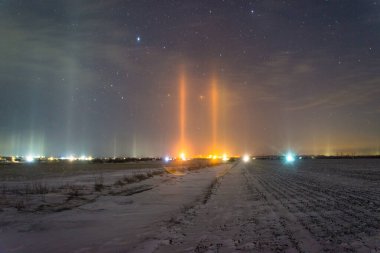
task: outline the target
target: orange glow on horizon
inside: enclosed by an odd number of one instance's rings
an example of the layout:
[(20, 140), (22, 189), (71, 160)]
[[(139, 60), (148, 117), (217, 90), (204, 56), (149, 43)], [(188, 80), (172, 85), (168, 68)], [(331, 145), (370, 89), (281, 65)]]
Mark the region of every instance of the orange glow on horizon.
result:
[(185, 153), (181, 153), (180, 155), (180, 159), (183, 161), (186, 161), (187, 160), (186, 155)]

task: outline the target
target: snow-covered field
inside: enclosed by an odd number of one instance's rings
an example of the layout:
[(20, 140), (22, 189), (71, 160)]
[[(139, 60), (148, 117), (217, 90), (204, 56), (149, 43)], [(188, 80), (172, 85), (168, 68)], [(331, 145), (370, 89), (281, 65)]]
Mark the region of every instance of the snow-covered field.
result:
[[(122, 252), (126, 251), (141, 240), (147, 232), (155, 231), (155, 225), (162, 221), (168, 220), (174, 215), (199, 198), (225, 166), (215, 166), (206, 168), (203, 162), (195, 161), (182, 164), (170, 164), (164, 166), (160, 163), (153, 164), (104, 164), (105, 169), (99, 169), (97, 164), (57, 165), (53, 171), (49, 166), (42, 164), (36, 167), (5, 167), (0, 173), (2, 180), (0, 184), (0, 252)], [(38, 179), (26, 169), (34, 170), (42, 176)], [(15, 176), (9, 177), (9, 169), (15, 169)], [(71, 167), (66, 166), (78, 166), (78, 173)]]
[[(130, 170), (107, 170), (101, 174), (82, 173), (65, 177), (52, 176), (44, 179), (43, 184), (35, 178), (25, 186), (25, 180), (3, 180), (0, 195), (0, 252), (233, 252), (237, 251), (256, 252), (380, 252), (380, 160), (302, 160), (290, 165), (279, 161), (267, 161), (253, 160), (248, 163), (227, 164), (200, 169), (172, 168), (164, 170), (160, 166)], [(29, 192), (19, 199), (22, 194), (14, 189)]]
[(207, 252), (230, 252), (237, 251), (260, 252), (380, 252), (380, 160), (310, 160), (308, 161), (298, 161), (295, 165), (285, 164), (279, 161), (255, 161), (248, 164), (240, 164), (231, 169), (220, 181), (207, 202), (190, 209), (169, 226), (166, 237), (173, 239), (169, 245), (159, 247), (157, 252), (180, 252), (184, 251)]

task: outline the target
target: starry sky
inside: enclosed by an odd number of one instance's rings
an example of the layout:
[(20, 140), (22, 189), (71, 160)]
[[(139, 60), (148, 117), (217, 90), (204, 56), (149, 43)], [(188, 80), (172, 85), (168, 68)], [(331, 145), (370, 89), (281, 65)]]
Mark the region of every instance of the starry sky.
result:
[[(358, 154), (379, 154), (380, 132), (380, 1), (354, 0), (302, 0), (297, 1), (201, 0), (144, 0), (122, 1), (69, 0), (61, 1), (0, 0), (0, 154), (35, 155), (153, 156), (174, 155), (181, 149), (192, 155), (215, 152), (233, 154), (278, 154), (290, 149), (303, 154), (335, 154), (339, 152), (354, 152)], [(181, 117), (184, 125), (181, 129)]]

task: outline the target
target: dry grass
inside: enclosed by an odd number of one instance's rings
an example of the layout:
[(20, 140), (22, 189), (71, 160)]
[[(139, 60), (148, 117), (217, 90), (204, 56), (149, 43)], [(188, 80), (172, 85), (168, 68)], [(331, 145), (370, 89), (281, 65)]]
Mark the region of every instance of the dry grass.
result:
[(165, 172), (163, 171), (150, 171), (152, 172), (135, 174), (131, 176), (125, 176), (114, 183), (115, 186), (119, 186), (121, 187), (127, 184), (130, 184), (142, 181), (157, 175), (161, 175)]
[[(30, 182), (14, 186), (3, 183), (0, 187), (0, 209), (10, 207), (25, 212), (47, 211), (54, 212), (68, 210), (77, 207), (95, 200), (98, 197), (102, 195), (113, 195), (112, 191), (120, 192), (126, 195), (130, 195), (142, 192), (153, 188), (145, 186), (141, 188), (141, 186), (134, 187), (133, 189), (120, 189), (122, 186), (142, 181), (157, 175), (161, 175), (165, 172), (161, 170), (149, 170), (142, 173), (138, 173), (123, 177), (118, 180), (112, 185), (106, 185), (103, 174), (100, 174), (93, 179), (93, 185), (89, 184), (85, 185), (66, 184), (59, 186), (53, 186), (45, 182), (35, 181), (37, 182)], [(115, 189), (119, 187), (119, 191)]]
[(20, 164), (12, 164), (6, 165), (0, 164), (0, 181), (13, 181), (34, 180), (38, 180), (42, 178), (53, 178), (59, 176), (70, 176), (83, 175), (97, 173), (115, 172), (133, 169), (151, 169), (161, 167), (162, 162), (156, 161), (145, 161), (147, 162), (115, 163), (105, 163), (97, 164), (93, 163), (69, 162), (46, 163)]
[(104, 185), (104, 179), (102, 173), (101, 175), (95, 178), (94, 186), (94, 190), (98, 192), (102, 191), (105, 186)]

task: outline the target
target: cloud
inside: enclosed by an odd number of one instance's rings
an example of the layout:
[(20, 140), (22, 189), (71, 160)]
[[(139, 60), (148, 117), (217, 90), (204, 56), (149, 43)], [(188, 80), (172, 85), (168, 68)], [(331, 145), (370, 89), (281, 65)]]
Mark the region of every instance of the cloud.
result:
[(357, 83), (344, 79), (346, 84), (334, 89), (323, 93), (316, 94), (312, 96), (301, 98), (291, 102), (285, 109), (291, 111), (320, 108), (325, 109), (332, 109), (349, 106), (360, 106), (365, 105), (370, 111), (370, 103), (377, 101), (380, 94), (380, 79), (376, 77), (368, 79), (365, 79)]

